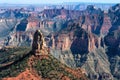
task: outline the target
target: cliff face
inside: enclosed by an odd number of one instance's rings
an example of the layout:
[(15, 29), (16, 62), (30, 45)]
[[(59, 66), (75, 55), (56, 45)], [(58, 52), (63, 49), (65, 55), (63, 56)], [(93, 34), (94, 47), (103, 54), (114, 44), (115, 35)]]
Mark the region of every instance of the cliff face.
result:
[(82, 27), (83, 28), (89, 32), (91, 31), (91, 32), (96, 34), (100, 34), (101, 29), (102, 27), (104, 16), (104, 14), (102, 10), (100, 9), (95, 9), (94, 6), (90, 5), (91, 6), (88, 6), (84, 14), (85, 17), (83, 18), (85, 19), (83, 24)]
[(32, 46), (32, 50), (35, 54), (36, 55), (48, 55), (48, 51), (47, 53), (48, 50), (46, 46), (46, 44), (44, 40), (44, 38), (40, 30), (36, 30), (36, 32), (35, 32), (33, 41)]
[[(22, 47), (20, 48), (22, 49), (16, 48), (8, 48), (2, 49), (0, 50), (1, 52), (6, 54), (8, 52), (7, 56), (8, 55), (10, 55), (9, 60), (7, 57), (8, 61), (8, 62), (5, 63), (4, 61), (6, 58), (5, 59), (1, 58), (0, 73), (1, 74), (0, 79), (5, 80), (17, 80), (22, 79), (26, 80), (29, 79), (34, 80), (32, 79), (39, 80), (43, 80), (47, 79), (54, 80), (52, 79), (58, 80), (56, 79), (65, 80), (80, 80), (80, 79), (84, 80), (88, 80), (84, 73), (84, 70), (83, 70), (79, 68), (74, 69), (67, 66), (64, 66), (66, 65), (59, 62), (59, 61), (50, 54), (48, 54), (48, 51), (44, 44), (45, 44), (43, 35), (42, 34), (40, 31), (41, 30), (36, 30), (36, 33), (35, 31), (32, 47), (32, 51), (28, 52), (29, 51)], [(12, 52), (8, 51), (12, 49)], [(1, 56), (4, 56), (2, 53)], [(15, 56), (16, 51), (17, 53)], [(12, 56), (13, 55), (14, 53), (14, 56)], [(19, 57), (18, 55), (19, 53)], [(11, 55), (12, 57), (11, 59)], [(29, 53), (26, 53), (27, 52)]]
[[(53, 48), (55, 48), (63, 50), (69, 50), (70, 48), (73, 49), (77, 49), (73, 51), (75, 51), (76, 53), (76, 50), (81, 50), (80, 51), (81, 54), (82, 50), (84, 54), (85, 53), (90, 52), (96, 48), (97, 48), (101, 46), (103, 46), (103, 42), (101, 41), (103, 41), (102, 37), (96, 36), (101, 34), (101, 30), (103, 33), (108, 32), (103, 30), (105, 29), (101, 28), (108, 25), (104, 24), (103, 26), (104, 17), (104, 13), (100, 9), (96, 9), (92, 6), (88, 6), (88, 8), (83, 12), (81, 12), (81, 14), (78, 18), (71, 20), (67, 21), (66, 26), (67, 27), (65, 27), (60, 31), (59, 32), (59, 33), (52, 34), (50, 37), (51, 41), (49, 44)], [(73, 48), (74, 45), (76, 45), (75, 47), (77, 48)], [(78, 54), (79, 52), (79, 51), (77, 52)], [(72, 48), (71, 46), (72, 44)], [(105, 17), (106, 19), (106, 16)], [(109, 23), (109, 20), (108, 21)], [(81, 46), (82, 45), (84, 46)]]
[[(84, 68), (86, 72), (86, 76), (87, 74), (91, 80), (95, 80), (94, 79), (98, 80), (109, 79), (113, 79), (113, 75), (112, 74), (110, 64), (111, 66), (110, 60), (109, 62), (109, 57), (106, 53), (106, 48), (104, 40), (104, 36), (108, 33), (111, 26), (112, 25), (110, 21), (111, 20), (107, 13), (104, 13), (100, 10), (95, 10), (91, 5), (82, 16), (80, 16), (78, 20), (69, 21), (66, 27), (60, 31), (59, 32), (59, 33), (52, 34), (49, 36), (48, 37), (50, 38), (50, 42), (48, 42), (48, 45), (54, 50), (50, 50), (55, 53), (53, 55), (64, 63), (67, 63), (69, 66), (80, 67)], [(91, 15), (85, 15), (87, 13)]]
[[(92, 32), (96, 34), (100, 34), (101, 26), (102, 28), (103, 18), (103, 11), (99, 10), (101, 9), (96, 9), (92, 6), (91, 6), (86, 9), (87, 10), (81, 11), (71, 10), (67, 10), (63, 8), (64, 9), (47, 9), (43, 11), (40, 13), (34, 15), (34, 14), (29, 15), (31, 16), (26, 16), (25, 19), (20, 18), (19, 20), (13, 29), (12, 33), (8, 36), (9, 37), (7, 38), (11, 37), (15, 39), (14, 40), (13, 42), (12, 41), (13, 39), (10, 38), (11, 40), (11, 42), (7, 41), (9, 42), (5, 43), (6, 45), (10, 45), (12, 44), (10, 43), (14, 43), (15, 40), (17, 40), (17, 42), (15, 43), (20, 43), (19, 44), (20, 47), (22, 44), (22, 42), (29, 42), (25, 39), (21, 38), (22, 37), (20, 34), (17, 38), (19, 39), (20, 37), (21, 39), (21, 41), (18, 40), (16, 38), (16, 37), (12, 35), (20, 33), (21, 34), (22, 34), (26, 37), (27, 37), (31, 40), (32, 40), (30, 36), (34, 34), (30, 34), (36, 30), (36, 29), (40, 29), (43, 33), (46, 36), (50, 34), (51, 33), (53, 33), (61, 30), (66, 27), (69, 21), (69, 20), (74, 19), (76, 19), (80, 21), (76, 21), (80, 24), (78, 25), (83, 27), (81, 28), (83, 28), (89, 32)], [(16, 14), (14, 12), (14, 16), (17, 14), (18, 14), (16, 10)], [(17, 46), (19, 45), (18, 44), (16, 44), (13, 45)], [(32, 43), (26, 43), (29, 45)], [(14, 18), (16, 18), (20, 17), (20, 15), (17, 17)], [(20, 13), (19, 9), (18, 12)], [(21, 17), (25, 17), (23, 16), (21, 16)], [(49, 21), (48, 19), (49, 17)]]
[(30, 46), (32, 44), (33, 38), (33, 33), (38, 29), (39, 29), (44, 33), (42, 34), (46, 36), (53, 32), (56, 32), (60, 30), (66, 26), (67, 21), (63, 20), (57, 20), (59, 21), (53, 20), (41, 20), (38, 18), (32, 17), (28, 17), (30, 18), (20, 19), (15, 19), (17, 20), (15, 24), (14, 26), (13, 24), (12, 30), (10, 27), (11, 31), (8, 33), (6, 34), (10, 34), (5, 36), (7, 37), (4, 42), (4, 39), (2, 45), (11, 46)]
[(42, 17), (47, 18), (45, 17), (50, 18), (54, 18), (55, 17), (64, 19), (69, 18), (75, 19), (79, 17), (80, 14), (81, 16), (82, 12), (81, 11), (71, 10), (67, 10), (63, 8), (64, 9), (47, 9), (45, 10), (41, 13)]
[(109, 58), (110, 63), (111, 65), (110, 64), (111, 71), (113, 75), (115, 78), (115, 79), (119, 79), (120, 73), (119, 74), (120, 70), (119, 72), (120, 66), (118, 63), (120, 62), (119, 57), (120, 59), (120, 46), (119, 48), (120, 44), (120, 31), (119, 26), (120, 28), (120, 22), (119, 24), (120, 20), (120, 15), (119, 17), (120, 13), (120, 4), (118, 4), (114, 6), (109, 9), (109, 15), (111, 19), (112, 27), (110, 29), (109, 33), (106, 35), (104, 40), (105, 40), (106, 45), (108, 48), (107, 47), (108, 51), (107, 49), (107, 54)]
[[(42, 36), (45, 36), (44, 40), (46, 41), (46, 45), (50, 48), (51, 54), (61, 61), (63, 63), (75, 68), (78, 67), (85, 69), (85, 74), (92, 80), (110, 80), (114, 79), (114, 78), (119, 80), (120, 71), (119, 70), (119, 62), (120, 51), (119, 47), (120, 41), (120, 26), (119, 21), (120, 23), (120, 16), (119, 18), (120, 12), (120, 6), (119, 4), (112, 7), (110, 8), (108, 12), (102, 10), (98, 8), (98, 9), (91, 5), (86, 8), (88, 9), (81, 11), (71, 10), (67, 10), (63, 8), (61, 9), (47, 9), (38, 14), (37, 17), (33, 17), (33, 15), (32, 15), (25, 19), (20, 20), (15, 27), (13, 31), (6, 40), (5, 43), (7, 45), (19, 46), (23, 46), (27, 45), (28, 46), (32, 45), (32, 41), (34, 41), (33, 44), (34, 49), (36, 53), (41, 53), (40, 49), (41, 47), (40, 43), (38, 43), (39, 39), (44, 39), (40, 37), (42, 31)], [(33, 35), (37, 28), (41, 30), (41, 32), (37, 31), (35, 35)]]
[(7, 19), (8, 18), (4, 19), (5, 18), (1, 19), (0, 20), (0, 47), (4, 45), (4, 40), (11, 32), (16, 24), (17, 24), (17, 20), (13, 18)]
[(101, 31), (101, 32), (103, 35), (107, 35), (109, 32), (109, 30), (111, 27), (112, 26), (110, 16), (109, 17), (108, 13), (104, 13), (104, 17), (102, 26)]
[(33, 33), (35, 32), (17, 32), (10, 34), (6, 39), (5, 38), (4, 45), (9, 46), (28, 46), (32, 45), (33, 37)]
[(52, 51), (54, 56), (60, 60), (62, 61), (60, 62), (66, 63), (70, 66), (78, 67), (82, 67), (86, 71), (86, 75), (88, 75), (90, 79), (112, 79), (112, 77), (109, 66), (110, 66), (110, 64), (108, 60), (107, 56), (104, 49), (104, 43), (103, 38), (98, 36), (90, 31), (91, 32), (88, 32), (80, 27), (78, 23), (77, 24), (75, 20), (75, 23), (71, 21), (72, 22), (69, 22), (67, 27), (62, 30), (61, 32), (53, 34), (50, 36), (49, 36), (51, 40), (49, 44), (49, 46), (51, 46), (53, 50)]

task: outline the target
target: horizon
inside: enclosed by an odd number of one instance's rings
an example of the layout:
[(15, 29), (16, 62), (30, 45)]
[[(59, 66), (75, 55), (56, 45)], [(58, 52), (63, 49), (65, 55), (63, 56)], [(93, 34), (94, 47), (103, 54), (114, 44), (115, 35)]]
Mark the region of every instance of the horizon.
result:
[(57, 4), (70, 3), (99, 3), (103, 4), (101, 3), (106, 4), (113, 4), (120, 3), (120, 1), (118, 0), (113, 0), (115, 1), (111, 0), (107, 1), (96, 0), (98, 1), (92, 0), (86, 0), (88, 1), (80, 0), (75, 1), (73, 0), (69, 0), (63, 1), (65, 0), (58, 1), (54, 0), (48, 1), (50, 0), (44, 0), (44, 2), (42, 1), (35, 0), (37, 1), (33, 0), (28, 0), (23, 2), (20, 0), (14, 1), (16, 0), (6, 0), (8, 1), (4, 0), (5, 1), (1, 0), (0, 0), (0, 4)]

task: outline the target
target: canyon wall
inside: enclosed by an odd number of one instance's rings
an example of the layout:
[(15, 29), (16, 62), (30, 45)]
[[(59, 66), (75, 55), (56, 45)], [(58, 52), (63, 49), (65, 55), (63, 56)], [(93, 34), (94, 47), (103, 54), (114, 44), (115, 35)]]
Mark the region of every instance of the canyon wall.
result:
[(119, 65), (119, 59), (120, 53), (119, 55), (120, 48), (119, 50), (120, 36), (120, 29), (119, 31), (120, 23), (120, 16), (119, 18), (120, 12), (120, 5), (118, 4), (110, 8), (108, 12), (102, 10), (98, 8), (97, 9), (93, 6), (92, 5), (88, 6), (86, 10), (81, 11), (77, 10), (67, 10), (63, 8), (61, 9), (47, 9), (41, 12), (34, 16), (32, 15), (25, 17), (27, 18), (22, 18), (18, 19), (18, 18), (22, 16), (17, 16), (17, 21), (15, 26), (12, 24), (15, 27), (8, 28), (12, 30), (11, 32), (5, 40), (6, 41), (3, 41), (4, 45), (9, 46), (29, 46), (32, 44), (33, 38), (33, 33), (38, 29), (40, 29), (43, 34), (45, 38), (46, 43), (50, 50), (52, 55), (56, 57), (58, 59), (63, 63), (75, 68), (80, 67), (84, 69), (87, 76), (92, 80), (107, 80), (120, 79), (119, 74), (120, 76), (119, 70), (120, 66)]

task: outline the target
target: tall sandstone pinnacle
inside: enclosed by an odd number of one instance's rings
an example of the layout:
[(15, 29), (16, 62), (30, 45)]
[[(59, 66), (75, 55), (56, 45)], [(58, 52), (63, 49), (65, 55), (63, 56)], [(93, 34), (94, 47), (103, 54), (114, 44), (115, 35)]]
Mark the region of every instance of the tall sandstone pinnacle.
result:
[(36, 32), (34, 34), (33, 42), (32, 46), (32, 50), (35, 54), (36, 55), (47, 55), (48, 54), (48, 50), (45, 43), (44, 38), (40, 30), (36, 30)]

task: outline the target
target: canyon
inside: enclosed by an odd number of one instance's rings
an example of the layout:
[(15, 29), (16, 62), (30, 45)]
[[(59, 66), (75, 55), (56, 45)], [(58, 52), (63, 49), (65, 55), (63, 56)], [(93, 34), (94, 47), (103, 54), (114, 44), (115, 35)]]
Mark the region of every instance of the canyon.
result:
[(8, 15), (7, 19), (1, 19), (0, 22), (0, 34), (0, 44), (1, 48), (5, 46), (13, 46), (17, 47), (26, 46), (26, 47), (31, 46), (34, 40), (34, 32), (39, 29), (43, 35), (44, 37), (44, 41), (46, 45), (50, 51), (51, 56), (52, 55), (64, 64), (65, 64), (70, 67), (77, 68), (81, 68), (84, 72), (87, 77), (91, 80), (119, 80), (120, 78), (120, 63), (119, 65), (120, 59), (120, 27), (120, 4), (115, 4), (117, 5), (112, 6), (107, 10), (103, 10), (92, 5), (88, 5), (85, 10), (70, 10), (63, 7), (59, 9), (44, 9), (43, 11), (39, 12), (30, 12), (30, 13), (23, 9), (24, 10), (14, 10), (6, 12), (4, 12), (2, 16), (7, 17), (3, 15)]

